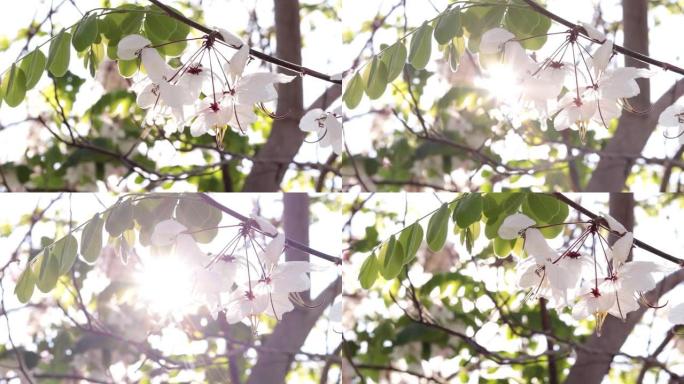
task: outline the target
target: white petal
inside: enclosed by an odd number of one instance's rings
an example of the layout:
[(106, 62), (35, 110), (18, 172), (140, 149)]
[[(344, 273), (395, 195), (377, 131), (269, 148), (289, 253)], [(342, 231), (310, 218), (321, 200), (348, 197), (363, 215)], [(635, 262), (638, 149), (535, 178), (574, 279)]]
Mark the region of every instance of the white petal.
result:
[(187, 258), (191, 260), (198, 260), (205, 256), (206, 254), (200, 250), (195, 239), (191, 235), (185, 234), (179, 234), (176, 241), (175, 253), (183, 258)]
[(269, 297), (266, 312), (266, 314), (277, 319), (282, 319), (283, 314), (294, 310), (294, 306), (289, 298), (289, 294), (285, 293), (284, 294), (272, 293)]
[(500, 52), (503, 50), (503, 44), (515, 38), (515, 35), (507, 30), (502, 28), (495, 28), (487, 31), (482, 35), (479, 49), (481, 53), (486, 54), (492, 54)]
[(307, 132), (317, 132), (322, 129), (320, 120), (324, 119), (326, 116), (326, 112), (319, 108), (315, 108), (307, 112), (300, 120), (299, 127), (302, 131)]
[(242, 75), (244, 71), (247, 62), (249, 58), (250, 48), (245, 44), (240, 48), (232, 57), (229, 63), (229, 72), (233, 80)]
[(187, 230), (187, 227), (175, 220), (170, 219), (161, 222), (156, 225), (154, 229), (153, 233), (151, 237), (151, 244), (158, 246), (165, 246), (173, 244), (176, 240), (177, 236), (181, 233)]
[(674, 104), (665, 109), (661, 114), (658, 121), (658, 124), (667, 127), (678, 127), (682, 125), (680, 119), (677, 115), (684, 113), (684, 106), (678, 104)]
[(285, 237), (283, 233), (278, 233), (275, 238), (272, 239), (265, 248), (262, 255), (264, 262), (269, 263), (269, 265), (276, 265), (280, 257), (283, 252), (285, 243)]
[(609, 62), (613, 52), (613, 42), (610, 40), (606, 40), (595, 52), (593, 56), (592, 64), (594, 71), (595, 75), (597, 76), (607, 68)]
[(673, 324), (684, 324), (684, 303), (681, 303), (677, 305), (672, 307), (669, 312), (668, 316), (668, 320)]
[(141, 53), (141, 60), (146, 71), (150, 79), (155, 83), (159, 83), (164, 82), (173, 75), (174, 71), (166, 62), (156, 50), (156, 49), (149, 48), (147, 49), (143, 49)]
[(136, 53), (143, 48), (151, 44), (150, 40), (140, 35), (135, 34), (133, 35), (129, 35), (121, 39), (118, 44), (117, 49), (117, 55), (119, 59), (126, 60), (132, 60), (137, 58)]
[(588, 36), (591, 38), (600, 42), (604, 42), (606, 40), (606, 36), (601, 32), (599, 31), (593, 26), (587, 23), (581, 23), (581, 24), (584, 28), (586, 31)]
[(239, 37), (231, 32), (225, 29), (221, 28), (217, 28), (223, 39), (226, 43), (235, 47), (239, 47), (243, 45), (244, 45), (244, 41)]
[(263, 232), (274, 236), (278, 233), (276, 227), (268, 220), (260, 216), (252, 214), (251, 217), (257, 224), (258, 228)]
[(520, 231), (535, 224), (535, 221), (525, 215), (520, 213), (516, 213), (505, 218), (503, 222), (498, 231), (498, 235), (503, 239), (514, 239), (518, 237)]
[(150, 83), (137, 95), (136, 102), (140, 108), (145, 109), (152, 107), (156, 103), (158, 99), (158, 95), (154, 93), (154, 89), (156, 88), (156, 84)]
[(626, 262), (628, 256), (631, 250), (633, 241), (633, 234), (630, 232), (626, 232), (623, 236), (616, 241), (613, 246), (610, 250), (610, 255), (608, 255), (612, 257), (613, 266), (616, 267)]
[(627, 232), (626, 228), (619, 222), (607, 213), (604, 213), (600, 215), (605, 219), (608, 224), (609, 228), (619, 234), (623, 234)]
[(549, 246), (541, 231), (535, 228), (529, 228), (525, 233), (524, 249), (527, 254), (534, 257), (538, 264), (542, 265), (547, 264), (548, 261), (554, 261), (558, 256), (556, 252)]

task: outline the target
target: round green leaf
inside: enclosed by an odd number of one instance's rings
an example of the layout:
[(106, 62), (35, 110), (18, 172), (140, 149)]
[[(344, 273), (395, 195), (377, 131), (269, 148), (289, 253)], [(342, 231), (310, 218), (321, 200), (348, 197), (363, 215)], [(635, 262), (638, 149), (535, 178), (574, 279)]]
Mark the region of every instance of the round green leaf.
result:
[(51, 254), (48, 250), (44, 250), (34, 264), (33, 269), (34, 267), (33, 273), (38, 277), (36, 285), (40, 291), (46, 293), (52, 290), (56, 285), (59, 276), (60, 264), (58, 259)]
[(91, 13), (90, 15), (82, 19), (77, 25), (73, 33), (72, 44), (75, 49), (79, 52), (83, 51), (96, 41), (99, 34), (97, 15)]
[(420, 246), (422, 242), (424, 233), (421, 225), (417, 222), (416, 222), (402, 231), (400, 235), (399, 240), (405, 253), (404, 264), (411, 262), (415, 257)]
[(425, 68), (431, 56), (432, 44), (432, 36), (433, 30), (431, 25), (424, 23), (414, 34), (411, 40), (409, 55), (409, 62), (414, 68), (419, 69)]
[(175, 20), (164, 13), (164, 11), (156, 6), (151, 6), (147, 8), (153, 13), (148, 13), (145, 18), (144, 24), (145, 32), (149, 36), (159, 40), (168, 40), (175, 31), (178, 24)]
[(393, 279), (399, 275), (404, 264), (404, 254), (402, 246), (398, 241), (397, 243), (395, 236), (391, 236), (388, 242), (384, 244), (381, 250), (379, 259), (383, 261), (383, 265), (381, 270), (381, 274), (385, 279), (389, 280)]
[(91, 220), (86, 224), (82, 232), (80, 248), (80, 252), (86, 262), (91, 263), (95, 262), (101, 253), (102, 247), (102, 232), (104, 224), (104, 221), (99, 214), (95, 214)]
[[(185, 40), (190, 31), (190, 27), (183, 23), (177, 23), (177, 27), (168, 39), (164, 40), (159, 39), (153, 35), (148, 35), (148, 36), (154, 45), (164, 44), (156, 49), (161, 53), (160, 54), (172, 57), (178, 57), (184, 52), (187, 46), (187, 42)], [(175, 43), (167, 44), (170, 41), (176, 41)]]
[(381, 57), (382, 62), (384, 62), (387, 70), (387, 81), (391, 82), (401, 74), (405, 65), (407, 56), (407, 50), (403, 42), (399, 41), (384, 51)]
[(352, 109), (356, 108), (359, 104), (363, 96), (365, 90), (365, 86), (363, 80), (360, 75), (356, 73), (349, 82), (343, 96), (343, 100), (348, 108)]
[(387, 68), (384, 62), (374, 57), (371, 62), (366, 68), (364, 75), (366, 82), (366, 93), (370, 99), (377, 99), (384, 93), (387, 85)]
[(46, 66), (47, 59), (40, 49), (37, 48), (21, 60), (20, 67), (24, 72), (26, 77), (26, 89), (28, 90), (33, 88), (41, 78)]
[(69, 234), (55, 243), (53, 246), (51, 253), (51, 257), (56, 258), (59, 263), (59, 276), (69, 272), (76, 259), (78, 247), (78, 243), (76, 239), (73, 235)]
[(450, 68), (454, 73), (458, 70), (459, 64), (460, 55), (456, 46), (453, 42), (448, 46), (448, 60)]
[(134, 227), (133, 214), (133, 208), (129, 199), (118, 204), (111, 208), (111, 209), (105, 223), (105, 230), (113, 237), (119, 237), (127, 229)]
[(540, 223), (552, 224), (551, 220), (559, 211), (562, 203), (555, 198), (549, 195), (537, 193), (528, 193), (526, 196), (526, 202), (529, 207), (533, 217)]
[(218, 233), (218, 228), (216, 228), (222, 219), (222, 213), (217, 209), (209, 205), (202, 200), (190, 197), (191, 195), (185, 195), (189, 198), (181, 198), (176, 209), (176, 218), (179, 222), (187, 227), (191, 232), (196, 241), (203, 243), (208, 243), (212, 241)]
[(16, 107), (24, 100), (26, 92), (26, 78), (23, 70), (14, 64), (13, 64), (10, 69), (5, 75), (2, 81), (2, 91), (3, 97), (9, 107)]
[(47, 68), (52, 75), (56, 77), (62, 77), (67, 72), (69, 64), (70, 56), (71, 34), (67, 32), (63, 29), (52, 41), (50, 45), (47, 62)]
[(435, 252), (441, 250), (445, 243), (448, 230), (448, 224), (450, 211), (447, 204), (443, 204), (432, 216), (429, 221), (427, 229), (426, 240), (430, 249)]
[(35, 276), (30, 266), (27, 266), (20, 276), (17, 282), (14, 292), (18, 299), (22, 303), (27, 303), (30, 299), (33, 293), (36, 281)]
[(361, 286), (365, 289), (369, 289), (375, 282), (377, 280), (379, 269), (378, 261), (376, 257), (375, 252), (366, 259), (362, 265), (358, 276)]
[(453, 218), (454, 220), (460, 228), (466, 228), (472, 224), (479, 221), (482, 215), (483, 201), (481, 194), (477, 193), (473, 193), (465, 196), (458, 202), (454, 211)]
[(438, 43), (443, 45), (448, 43), (451, 39), (455, 37), (460, 33), (462, 34), (461, 18), (461, 14), (460, 8), (456, 7), (439, 17), (436, 23), (434, 34), (435, 39)]
[(119, 71), (122, 77), (129, 78), (133, 76), (137, 73), (138, 69), (138, 59), (132, 60), (118, 60), (117, 63)]
[(511, 253), (512, 247), (511, 240), (502, 239), (497, 237), (493, 241), (493, 247), (495, 255), (499, 257), (507, 257)]

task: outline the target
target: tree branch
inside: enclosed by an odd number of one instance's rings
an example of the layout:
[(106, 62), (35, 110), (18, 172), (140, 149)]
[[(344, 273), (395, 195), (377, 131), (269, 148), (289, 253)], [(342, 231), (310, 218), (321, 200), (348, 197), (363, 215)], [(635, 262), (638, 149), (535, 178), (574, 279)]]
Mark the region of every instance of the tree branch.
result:
[[(328, 82), (341, 85), (343, 81), (332, 79), (332, 76), (314, 70), (264, 53), (250, 48), (250, 55), (254, 56), (265, 61), (304, 75), (309, 75)], [(209, 28), (193, 20), (189, 19), (175, 10), (157, 0), (148, 0), (152, 3), (157, 6), (165, 12), (171, 17), (187, 25), (207, 34), (216, 34), (216, 31)], [(223, 40), (222, 36), (217, 35), (217, 38)]]
[[(341, 259), (339, 258), (314, 249), (293, 239), (286, 238), (285, 242), (286, 246), (293, 247), (309, 254), (332, 262), (338, 265), (341, 265)], [(221, 204), (206, 194), (203, 193), (198, 196), (208, 204), (218, 209), (243, 222), (247, 222), (251, 219)], [(276, 237), (269, 234), (264, 233), (267, 237)]]
[[(636, 238), (634, 238), (633, 244), (657, 256), (677, 264), (684, 267), (684, 260), (678, 258), (660, 250)], [(582, 213), (592, 219), (597, 219), (598, 215), (592, 212), (561, 193), (556, 192), (551, 195), (574, 209)]]
[[(682, 75), (684, 75), (684, 69), (669, 63), (654, 59), (648, 56), (617, 44), (614, 44), (613, 50), (642, 62), (654, 65), (666, 70), (672, 71)], [(580, 33), (589, 38), (588, 34), (584, 28), (561, 17), (549, 11), (537, 3), (533, 0), (521, 0), (530, 6), (533, 10), (569, 28), (578, 30)]]

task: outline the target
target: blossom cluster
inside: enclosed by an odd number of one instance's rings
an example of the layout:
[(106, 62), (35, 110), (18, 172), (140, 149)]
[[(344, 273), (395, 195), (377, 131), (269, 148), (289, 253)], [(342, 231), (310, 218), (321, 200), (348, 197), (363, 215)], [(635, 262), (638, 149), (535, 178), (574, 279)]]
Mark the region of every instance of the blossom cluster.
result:
[[(173, 219), (162, 221), (155, 226), (151, 239), (152, 245), (159, 247), (171, 247), (173, 253), (184, 258), (190, 265), (193, 282), (193, 295), (199, 303), (206, 306), (215, 318), (219, 312), (224, 311), (228, 322), (232, 324), (240, 322), (247, 318), (255, 329), (259, 315), (264, 314), (279, 319), (286, 313), (294, 309), (293, 301), (301, 302), (296, 293), (310, 289), (310, 281), (308, 273), (312, 271), (310, 263), (305, 261), (293, 261), (281, 262), (280, 258), (285, 246), (285, 237), (268, 220), (254, 215), (250, 221), (240, 224), (238, 234), (218, 252), (212, 255), (203, 252), (186, 226)], [(263, 246), (255, 239), (255, 234), (262, 234), (271, 240)]]
[[(514, 239), (520, 236), (524, 239), (524, 250), (529, 257), (522, 259), (517, 268), (519, 273), (518, 284), (521, 289), (530, 289), (530, 296), (547, 298), (551, 304), (558, 309), (570, 307), (574, 318), (580, 320), (592, 315), (596, 317), (598, 335), (602, 324), (608, 314), (624, 320), (628, 313), (639, 309), (639, 302), (651, 305), (645, 300), (643, 293), (656, 287), (655, 273), (666, 272), (665, 268), (656, 263), (648, 261), (628, 261), (633, 246), (634, 236), (619, 222), (607, 214), (590, 221), (578, 223), (586, 226), (578, 237), (570, 241), (570, 246), (560, 252), (552, 248), (543, 236), (542, 227), (537, 227), (534, 220), (524, 214), (518, 213), (506, 217), (498, 231), (499, 236), (504, 239)], [(606, 234), (615, 235), (617, 239), (610, 247)]]
[[(589, 37), (580, 34), (580, 28), (567, 30), (564, 42), (546, 59), (539, 61), (528, 53), (514, 34), (503, 28), (494, 28), (484, 33), (481, 40), (480, 49), (481, 54), (500, 54), (502, 60), (512, 71), (519, 89), (517, 102), (538, 111), (540, 119), (552, 119), (555, 130), (577, 129), (583, 139), (589, 127), (596, 124), (606, 126), (611, 119), (619, 117), (623, 108), (629, 108), (626, 99), (638, 95), (640, 91), (636, 79), (649, 77), (653, 74), (648, 70), (631, 67), (607, 68), (613, 54), (613, 42), (590, 24), (582, 24)], [(580, 39), (600, 44), (592, 53), (581, 43)]]
[[(217, 145), (221, 146), (226, 129), (230, 127), (244, 133), (246, 127), (258, 121), (255, 109), (259, 108), (272, 117), (276, 116), (264, 108), (264, 103), (276, 100), (278, 96), (275, 85), (290, 82), (296, 77), (274, 72), (262, 72), (244, 73), (250, 58), (249, 44), (225, 29), (218, 29), (216, 33), (203, 35), (200, 47), (190, 55), (183, 55), (181, 67), (175, 68), (167, 63), (148, 38), (135, 34), (124, 37), (118, 44), (117, 53), (120, 60), (139, 60), (148, 75), (134, 86), (137, 95), (136, 102), (140, 108), (148, 110), (145, 120), (147, 124), (162, 125), (167, 133), (182, 132), (187, 125), (193, 137), (208, 134), (216, 136)], [(317, 132), (321, 146), (331, 146), (339, 155), (342, 145), (342, 124), (338, 120), (341, 114), (330, 114), (315, 108), (301, 119), (301, 129), (307, 132)], [(220, 50), (221, 46), (236, 49), (230, 59)], [(315, 119), (316, 125), (310, 124)]]

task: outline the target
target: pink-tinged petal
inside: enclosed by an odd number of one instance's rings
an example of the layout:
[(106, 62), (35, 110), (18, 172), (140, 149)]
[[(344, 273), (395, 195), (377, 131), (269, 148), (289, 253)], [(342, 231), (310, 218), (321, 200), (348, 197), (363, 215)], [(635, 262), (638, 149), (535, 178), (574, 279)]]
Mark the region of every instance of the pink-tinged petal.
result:
[(500, 52), (504, 49), (503, 44), (515, 38), (514, 34), (507, 30), (502, 28), (495, 28), (487, 31), (482, 35), (479, 49), (481, 53), (486, 54), (492, 54)]
[(167, 246), (173, 244), (176, 240), (179, 234), (187, 230), (187, 227), (175, 220), (170, 219), (161, 222), (156, 225), (152, 234), (151, 239), (151, 244), (158, 246)]

